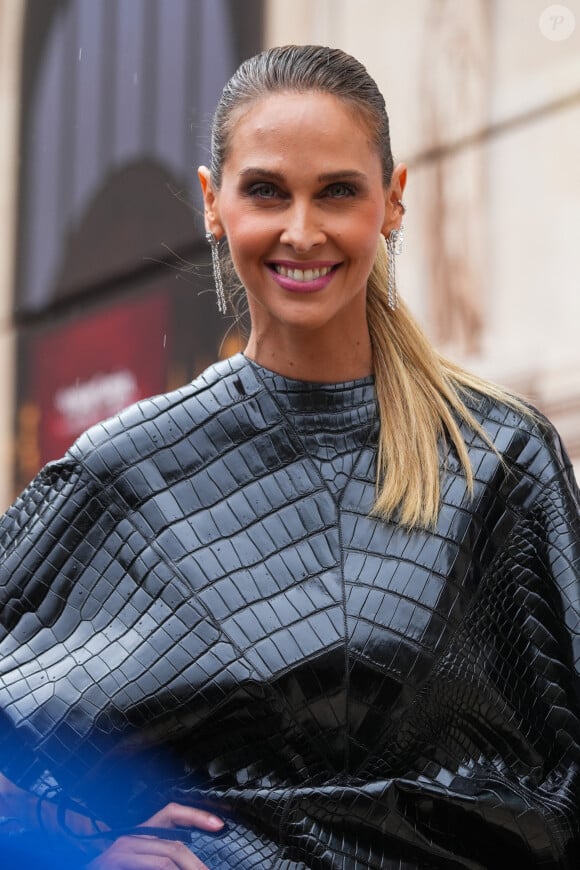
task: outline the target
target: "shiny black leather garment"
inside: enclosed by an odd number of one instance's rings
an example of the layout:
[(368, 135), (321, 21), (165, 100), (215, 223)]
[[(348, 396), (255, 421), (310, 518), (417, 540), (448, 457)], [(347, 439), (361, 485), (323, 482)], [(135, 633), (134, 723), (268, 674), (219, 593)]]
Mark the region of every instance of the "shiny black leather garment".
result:
[(84, 435), (62, 461), (48, 466), (7, 513), (0, 528), (0, 766), (8, 777), (34, 791), (51, 784), (113, 826), (140, 822), (171, 799), (212, 809), (228, 822), (221, 837), (192, 833), (192, 848), (210, 868), (274, 868), (280, 870), (486, 868), (574, 868), (580, 866), (580, 718), (577, 667), (580, 656), (580, 498), (568, 461), (552, 428), (477, 395), (468, 402), (503, 458), (465, 430), (476, 481), (471, 501), (455, 455), (442, 447), (443, 497), (437, 529), (411, 531), (368, 515), (373, 505), (377, 424), (372, 378), (339, 385), (311, 385), (274, 376), (238, 354), (177, 392), (141, 403)]

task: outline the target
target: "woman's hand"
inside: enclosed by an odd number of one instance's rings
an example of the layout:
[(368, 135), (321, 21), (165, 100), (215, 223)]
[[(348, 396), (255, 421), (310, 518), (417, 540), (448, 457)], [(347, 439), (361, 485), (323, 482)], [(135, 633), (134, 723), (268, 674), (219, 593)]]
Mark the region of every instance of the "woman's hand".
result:
[[(88, 870), (210, 870), (190, 850), (186, 844), (177, 841), (165, 840), (152, 836), (121, 836), (105, 851), (88, 865)], [(169, 828), (196, 828), (214, 833), (223, 827), (223, 822), (215, 816), (205, 811), (177, 804), (172, 802), (158, 812), (145, 822), (142, 826)]]

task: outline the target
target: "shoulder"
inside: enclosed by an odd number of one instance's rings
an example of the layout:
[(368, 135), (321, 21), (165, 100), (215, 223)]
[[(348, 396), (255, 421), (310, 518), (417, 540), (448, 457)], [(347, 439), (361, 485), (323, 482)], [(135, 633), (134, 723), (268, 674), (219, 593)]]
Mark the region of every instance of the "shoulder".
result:
[(67, 458), (81, 465), (89, 474), (102, 480), (117, 476), (124, 470), (206, 431), (211, 430), (214, 441), (220, 431), (225, 435), (235, 424), (236, 417), (244, 414), (242, 408), (261, 388), (243, 354), (238, 354), (231, 358), (212, 365), (192, 382), (173, 391), (143, 400), (130, 406), (115, 416), (96, 425), (85, 432), (68, 451)]
[(464, 396), (465, 405), (488, 440), (487, 444), (475, 433), (464, 430), (468, 448), (473, 458), (483, 453), (487, 454), (494, 453), (498, 462), (509, 475), (513, 482), (524, 479), (528, 480), (532, 489), (543, 489), (554, 481), (562, 481), (574, 500), (578, 502), (578, 489), (571, 462), (558, 432), (552, 423), (535, 407), (516, 398), (513, 404), (474, 390), (469, 390)]

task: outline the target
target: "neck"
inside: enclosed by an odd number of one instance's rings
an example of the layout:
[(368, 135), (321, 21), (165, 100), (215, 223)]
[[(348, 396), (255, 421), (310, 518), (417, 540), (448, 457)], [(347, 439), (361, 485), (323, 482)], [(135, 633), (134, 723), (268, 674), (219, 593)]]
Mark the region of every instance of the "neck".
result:
[(305, 335), (301, 330), (299, 335), (286, 334), (273, 340), (270, 333), (261, 337), (252, 332), (244, 352), (246, 356), (268, 369), (289, 378), (322, 383), (333, 383), (365, 377), (374, 372), (369, 332), (362, 336), (354, 339), (352, 335), (342, 336), (342, 340), (338, 340), (335, 332), (329, 337), (316, 330)]

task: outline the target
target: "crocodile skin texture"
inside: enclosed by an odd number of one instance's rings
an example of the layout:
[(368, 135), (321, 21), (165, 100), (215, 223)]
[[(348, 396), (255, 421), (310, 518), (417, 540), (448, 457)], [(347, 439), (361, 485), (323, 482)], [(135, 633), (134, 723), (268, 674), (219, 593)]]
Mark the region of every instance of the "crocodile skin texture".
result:
[(210, 869), (275, 870), (440, 870), (444, 868), (576, 868), (580, 866), (580, 718), (577, 667), (580, 657), (580, 499), (569, 463), (552, 428), (477, 395), (467, 400), (502, 457), (465, 430), (475, 476), (475, 494), (470, 500), (455, 455), (443, 448), (442, 506), (436, 529), (411, 531), (368, 515), (373, 505), (377, 423), (372, 379), (326, 386), (289, 381), (237, 356), (208, 370), (189, 387), (139, 404), (85, 434), (62, 461), (48, 465), (4, 517), (0, 529), (0, 767), (10, 779), (36, 793), (49, 785), (112, 826), (139, 823), (170, 800), (211, 808), (228, 823), (221, 837), (192, 833), (192, 847)]

